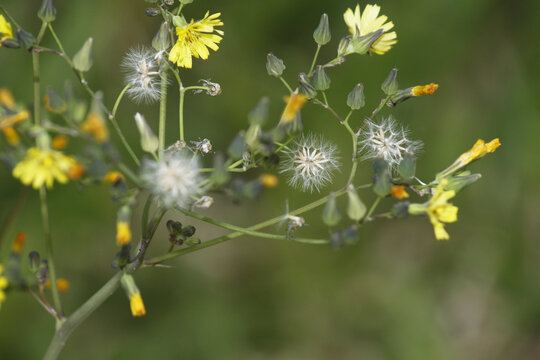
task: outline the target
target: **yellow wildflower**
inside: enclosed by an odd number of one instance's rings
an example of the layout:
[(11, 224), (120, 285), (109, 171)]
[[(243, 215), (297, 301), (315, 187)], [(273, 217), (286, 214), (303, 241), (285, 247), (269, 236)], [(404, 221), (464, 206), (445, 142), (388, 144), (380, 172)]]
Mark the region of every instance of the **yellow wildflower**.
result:
[(18, 233), (17, 233), (14, 241), (11, 246), (11, 251), (14, 253), (18, 254), (22, 251), (26, 237), (26, 233), (24, 232), (20, 232)]
[[(70, 285), (69, 281), (63, 278), (58, 278), (56, 281), (57, 287), (59, 292), (62, 292), (67, 291)], [(45, 288), (48, 290), (52, 289), (51, 288), (51, 283), (49, 278), (45, 284)]]
[(412, 96), (420, 96), (425, 95), (432, 94), (437, 90), (439, 86), (438, 84), (430, 83), (430, 84), (422, 86), (416, 86), (412, 88), (411, 93)]
[(9, 109), (14, 108), (15, 104), (15, 100), (14, 100), (13, 96), (9, 90), (4, 88), (0, 88), (0, 105), (2, 105)]
[(76, 161), (75, 161), (72, 166), (70, 166), (69, 170), (68, 168), (67, 175), (70, 180), (78, 180), (82, 178), (85, 173), (85, 169), (84, 165)]
[(7, 141), (11, 146), (15, 146), (19, 144), (20, 142), (20, 138), (18, 134), (14, 128), (12, 127), (7, 127), (1, 129), (5, 136)]
[[(176, 43), (170, 51), (168, 59), (179, 67), (192, 68), (192, 56), (206, 60), (209, 55), (208, 47), (216, 52), (219, 48), (217, 44), (221, 42), (224, 33), (220, 30), (215, 30), (214, 27), (223, 25), (222, 21), (218, 19), (221, 13), (217, 13), (210, 15), (207, 11), (204, 18), (195, 22), (193, 18), (189, 24), (183, 19), (180, 20), (185, 24), (176, 27), (176, 34), (178, 38)], [(212, 33), (215, 31), (217, 34)]]
[(357, 5), (354, 12), (349, 8), (344, 14), (344, 19), (349, 29), (349, 31), (353, 37), (358, 37), (366, 35), (381, 29), (386, 33), (381, 36), (371, 45), (370, 52), (381, 55), (388, 51), (397, 41), (397, 34), (393, 31), (389, 33), (387, 32), (394, 27), (393, 22), (386, 22), (388, 18), (384, 15), (379, 16), (380, 6), (376, 5), (368, 5), (367, 4), (362, 14), (360, 11), (360, 6)]
[(298, 113), (307, 100), (306, 95), (293, 93), (291, 96), (284, 96), (284, 100), (286, 104), (285, 108), (281, 117), (280, 124), (286, 124), (291, 122), (297, 117)]
[(275, 188), (277, 185), (278, 187), (279, 182), (278, 178), (275, 175), (271, 174), (264, 174), (260, 176), (259, 180), (262, 185), (267, 188)]
[(6, 277), (4, 276), (2, 276), (3, 271), (3, 267), (0, 263), (0, 309), (2, 304), (5, 299), (5, 294), (4, 290), (6, 289), (8, 285), (8, 281)]
[(7, 22), (3, 15), (0, 15), (0, 47), (2, 42), (7, 39), (13, 37), (13, 34), (11, 24)]
[(136, 292), (131, 294), (130, 294), (129, 298), (131, 311), (133, 316), (136, 317), (140, 317), (145, 315), (146, 313), (145, 307), (140, 292)]
[(460, 156), (459, 159), (464, 165), (466, 165), (473, 161), (482, 157), (489, 153), (494, 152), (501, 144), (499, 138), (494, 138), (490, 143), (485, 143), (483, 139), (478, 139), (477, 141), (470, 150)]
[(390, 193), (391, 195), (396, 198), (399, 199), (409, 198), (409, 194), (406, 192), (405, 187), (404, 185), (395, 185), (391, 188)]
[(82, 131), (86, 133), (90, 134), (100, 143), (106, 142), (109, 138), (109, 132), (104, 120), (98, 113), (94, 112), (90, 112), (85, 120), (80, 125)]
[(69, 140), (68, 139), (65, 135), (59, 134), (60, 135), (56, 135), (52, 140), (52, 147), (57, 150), (61, 150), (65, 148), (67, 145)]
[(103, 177), (103, 181), (107, 183), (115, 183), (120, 180), (124, 182), (125, 182), (125, 178), (123, 174), (121, 172), (117, 171), (110, 171)]
[(47, 149), (41, 149), (33, 147), (27, 150), (25, 158), (17, 164), (12, 173), (15, 178), (19, 178), (22, 183), (26, 185), (32, 185), (34, 189), (38, 189), (44, 185), (51, 189), (55, 180), (60, 183), (64, 183), (68, 182), (68, 171), (76, 162), (73, 158), (69, 157), (58, 151)]
[(129, 225), (129, 223), (125, 221), (119, 221), (117, 222), (116, 243), (119, 247), (120, 246), (128, 244), (131, 240), (132, 236), (131, 231)]

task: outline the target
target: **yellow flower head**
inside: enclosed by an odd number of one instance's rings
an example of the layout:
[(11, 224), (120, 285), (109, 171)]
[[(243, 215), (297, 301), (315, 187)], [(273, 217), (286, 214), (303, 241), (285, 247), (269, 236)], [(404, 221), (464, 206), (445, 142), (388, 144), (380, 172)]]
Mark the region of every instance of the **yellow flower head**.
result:
[(0, 45), (1, 47), (1, 42), (5, 40), (5, 39), (12, 38), (13, 34), (11, 24), (7, 22), (3, 15), (0, 15)]
[(133, 316), (136, 317), (140, 317), (145, 315), (146, 313), (145, 307), (140, 292), (136, 292), (131, 294), (130, 294), (129, 298), (131, 311)]
[(271, 174), (264, 174), (260, 176), (259, 180), (262, 185), (267, 188), (274, 188), (278, 186), (279, 182), (278, 178), (275, 175)]
[(457, 220), (458, 207), (457, 207), (447, 201), (455, 196), (455, 191), (451, 190), (448, 191), (443, 189), (448, 185), (448, 180), (444, 178), (436, 188), (435, 188), (433, 196), (429, 199), (427, 207), (427, 213), (434, 228), (435, 235), (438, 240), (446, 240), (450, 238), (444, 227), (444, 223), (449, 223), (456, 222)]
[(5, 299), (5, 294), (4, 289), (6, 289), (8, 285), (8, 281), (6, 277), (4, 276), (2, 276), (3, 271), (3, 267), (0, 263), (0, 309), (2, 304), (2, 303)]
[(5, 88), (0, 88), (0, 105), (4, 106), (9, 109), (11, 109), (15, 107), (15, 101), (13, 96), (9, 90)]
[(75, 161), (72, 166), (70, 166), (69, 170), (68, 168), (67, 175), (70, 180), (77, 180), (81, 179), (84, 175), (85, 173), (85, 169), (84, 165), (76, 161)]
[(430, 84), (422, 86), (416, 86), (412, 88), (411, 93), (412, 96), (420, 96), (425, 95), (432, 94), (437, 90), (439, 86), (438, 84), (430, 83)]
[(98, 113), (94, 112), (90, 112), (84, 121), (80, 125), (82, 131), (86, 133), (90, 134), (100, 143), (106, 142), (109, 138), (109, 132), (104, 120)]
[(401, 200), (402, 199), (409, 198), (409, 194), (406, 192), (405, 187), (404, 185), (394, 185), (391, 189), (390, 194), (394, 197)]
[(11, 251), (16, 254), (18, 254), (22, 251), (26, 237), (26, 233), (24, 232), (19, 232), (18, 234), (17, 232), (15, 239), (12, 244), (11, 247)]
[(113, 184), (120, 180), (124, 182), (125, 182), (125, 178), (123, 174), (121, 172), (117, 171), (109, 171), (103, 178), (103, 180), (104, 182)]
[(285, 96), (284, 99), (286, 105), (281, 118), (280, 124), (286, 124), (292, 122), (297, 116), (300, 110), (307, 100), (306, 95), (294, 93), (290, 96)]
[(57, 150), (61, 150), (65, 148), (67, 145), (69, 141), (69, 140), (65, 135), (59, 134), (54, 137), (51, 144), (53, 148)]
[(459, 161), (466, 165), (473, 161), (482, 157), (489, 153), (493, 152), (501, 145), (500, 140), (497, 138), (486, 144), (483, 139), (478, 139), (477, 141), (470, 150), (464, 153), (459, 157)]
[(129, 223), (125, 221), (119, 221), (117, 222), (116, 243), (119, 247), (120, 246), (128, 244), (131, 240), (132, 236), (131, 231), (129, 225)]
[(14, 146), (18, 145), (20, 142), (20, 138), (16, 130), (12, 127), (6, 127), (1, 129), (9, 145)]
[(38, 189), (44, 185), (51, 189), (55, 180), (60, 183), (64, 183), (68, 182), (68, 173), (70, 169), (77, 162), (71, 157), (69, 157), (58, 151), (47, 149), (41, 149), (34, 147), (27, 149), (25, 158), (17, 164), (12, 173), (14, 177), (19, 179), (24, 185), (32, 185), (34, 189)]
[(192, 68), (192, 56), (206, 60), (209, 55), (208, 47), (216, 52), (219, 48), (217, 44), (221, 42), (224, 32), (220, 30), (215, 30), (214, 27), (223, 25), (222, 21), (218, 19), (221, 13), (217, 13), (210, 15), (208, 11), (203, 18), (195, 22), (193, 19), (188, 23), (182, 19), (185, 25), (176, 27), (176, 33), (178, 38), (176, 43), (170, 51), (168, 59), (179, 67)]
[(381, 29), (383, 29), (385, 33), (380, 37), (371, 45), (370, 52), (381, 55), (388, 51), (397, 41), (397, 34), (393, 31), (389, 33), (387, 32), (394, 27), (393, 22), (386, 22), (388, 18), (384, 15), (379, 16), (380, 6), (376, 5), (368, 5), (367, 4), (362, 14), (360, 11), (360, 6), (357, 5), (354, 12), (349, 8), (344, 14), (344, 19), (349, 29), (349, 31), (353, 37), (358, 37), (366, 35)]

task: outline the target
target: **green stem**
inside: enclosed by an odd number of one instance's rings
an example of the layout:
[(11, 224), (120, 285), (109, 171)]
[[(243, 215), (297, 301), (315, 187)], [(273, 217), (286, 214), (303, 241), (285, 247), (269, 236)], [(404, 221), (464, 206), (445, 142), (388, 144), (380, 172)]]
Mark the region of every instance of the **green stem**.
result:
[(360, 135), (361, 132), (369, 121), (372, 121), (373, 119), (384, 106), (386, 105), (390, 98), (390, 96), (388, 96), (384, 99), (382, 99), (379, 105), (372, 113), (369, 118), (366, 119), (363, 123), (359, 129), (356, 133), (358, 135)]
[(184, 118), (183, 120), (184, 113), (183, 108), (184, 110), (184, 100), (185, 90), (181, 85), (180, 89), (179, 110), (179, 127), (180, 131), (179, 136), (180, 134), (180, 140), (184, 141)]
[(319, 52), (321, 48), (321, 45), (318, 44), (317, 47), (312, 63), (309, 71), (308, 74), (311, 74), (314, 69), (316, 63), (317, 57), (318, 59)]
[(120, 281), (122, 274), (120, 270), (91, 297), (68, 318), (64, 322), (56, 332), (51, 342), (43, 359), (46, 360), (54, 360), (58, 358), (67, 340), (74, 330), (94, 311), (105, 302), (105, 300), (111, 296), (119, 286)]
[[(119, 106), (124, 96), (127, 91), (133, 84), (127, 84), (122, 90), (118, 96), (113, 107), (112, 113), (110, 113), (109, 118), (114, 128), (120, 138), (122, 143), (128, 152), (130, 156), (137, 166), (140, 166), (140, 162), (134, 152), (123, 133), (116, 120), (116, 114)], [(95, 96), (92, 91), (88, 88), (91, 92), (92, 96)]]
[(271, 239), (290, 240), (297, 242), (312, 244), (327, 244), (329, 240), (323, 239), (315, 239), (295, 238), (291, 238), (285, 235), (273, 234), (267, 233), (251, 230), (238, 226), (219, 221), (196, 213), (191, 212), (187, 210), (178, 208), (177, 210), (188, 216), (223, 228), (241, 233), (246, 235), (250, 235), (256, 237)]
[(65, 53), (65, 51), (62, 45), (62, 44), (56, 34), (53, 28), (51, 23), (48, 23), (48, 27), (59, 48), (62, 53)]
[(47, 196), (45, 187), (42, 186), (39, 191), (40, 197), (40, 207), (42, 220), (43, 232), (45, 240), (46, 256), (48, 262), (49, 276), (52, 292), (53, 302), (56, 312), (59, 316), (57, 326), (60, 324), (64, 316), (60, 299), (58, 287), (56, 281), (56, 271), (53, 253), (53, 247), (50, 226), (49, 216), (47, 202)]
[(168, 71), (164, 68), (161, 75), (161, 93), (160, 97), (159, 118), (159, 145), (158, 149), (160, 157), (165, 147), (165, 136), (166, 122), (167, 100), (167, 94), (168, 86), (167, 88)]
[(1, 5), (0, 6), (0, 11), (4, 12), (4, 13), (8, 18), (10, 22), (14, 24), (17, 28), (21, 28), (21, 27), (16, 21), (5, 8)]
[(347, 184), (351, 184), (352, 183), (358, 166), (357, 157), (357, 141), (358, 135), (353, 131), (348, 122), (349, 119), (353, 112), (352, 110), (351, 110), (345, 119), (343, 123), (343, 124), (351, 136), (353, 148), (352, 161), (352, 165), (351, 170)]
[(279, 76), (279, 78), (281, 81), (286, 87), (289, 91), (291, 93), (293, 93), (293, 89), (291, 87), (283, 77), (284, 76)]
[(118, 162), (118, 167), (122, 173), (126, 175), (135, 185), (141, 188), (142, 188), (142, 185), (140, 180), (137, 176), (128, 166), (121, 162), (119, 164)]
[(374, 202), (368, 212), (364, 219), (369, 219), (380, 202), (382, 198), (382, 197), (379, 196)]

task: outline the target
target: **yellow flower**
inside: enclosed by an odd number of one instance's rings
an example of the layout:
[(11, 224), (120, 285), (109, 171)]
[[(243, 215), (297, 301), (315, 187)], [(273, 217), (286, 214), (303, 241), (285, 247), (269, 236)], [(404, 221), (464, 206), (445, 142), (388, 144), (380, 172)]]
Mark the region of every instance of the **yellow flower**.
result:
[[(10, 91), (4, 88), (0, 88), (0, 129), (3, 129), (11, 127), (25, 120), (29, 117), (30, 113), (26, 110), (20, 111), (17, 110), (15, 101)], [(2, 107), (4, 107), (6, 111), (2, 111)]]
[(0, 47), (1, 45), (1, 41), (2, 43), (5, 39), (12, 38), (13, 36), (11, 24), (6, 21), (3, 15), (0, 15)]
[(20, 138), (18, 134), (14, 128), (12, 127), (6, 127), (1, 129), (5, 136), (7, 141), (11, 146), (15, 146), (19, 144), (20, 142)]
[(145, 315), (146, 313), (145, 307), (140, 292), (135, 292), (130, 294), (129, 298), (131, 311), (133, 316), (136, 317), (140, 317)]
[(2, 105), (10, 109), (15, 107), (15, 101), (13, 97), (13, 96), (9, 90), (4, 88), (0, 88), (0, 105)]
[[(214, 27), (223, 25), (222, 21), (218, 19), (221, 13), (217, 13), (210, 15), (208, 11), (203, 18), (195, 22), (193, 19), (188, 23), (182, 19), (185, 25), (176, 27), (176, 33), (178, 38), (176, 43), (171, 50), (168, 59), (179, 67), (192, 68), (192, 56), (206, 60), (209, 55), (208, 47), (216, 52), (219, 48), (217, 44), (222, 40), (223, 31), (214, 29)], [(215, 31), (217, 34), (212, 33)]]
[(432, 94), (437, 90), (439, 86), (438, 84), (430, 83), (430, 84), (422, 86), (416, 86), (412, 88), (411, 93), (412, 96), (420, 96), (425, 95)]
[(409, 198), (409, 194), (406, 192), (405, 187), (404, 185), (395, 185), (391, 188), (390, 193), (391, 195), (396, 198), (399, 199)]
[(354, 12), (349, 8), (344, 14), (344, 19), (349, 29), (349, 31), (353, 37), (358, 37), (366, 35), (381, 29), (383, 29), (385, 33), (372, 44), (370, 50), (373, 53), (381, 55), (388, 51), (397, 41), (397, 34), (393, 31), (389, 33), (387, 32), (394, 27), (393, 22), (386, 22), (388, 18), (384, 15), (378, 16), (380, 11), (380, 6), (376, 5), (368, 5), (367, 4), (362, 14), (360, 11), (360, 6), (357, 5)]
[(4, 276), (2, 276), (3, 271), (3, 267), (0, 263), (0, 309), (2, 304), (2, 303), (5, 299), (5, 294), (4, 290), (6, 289), (8, 285), (8, 281), (6, 277)]
[(65, 135), (59, 134), (60, 135), (56, 135), (52, 140), (52, 147), (57, 150), (61, 150), (65, 148), (67, 145), (69, 141), (67, 137)]
[(131, 240), (132, 236), (131, 231), (129, 225), (129, 223), (125, 221), (119, 221), (117, 222), (116, 243), (119, 247), (120, 246), (128, 244)]
[[(70, 285), (69, 281), (63, 278), (58, 278), (56, 281), (57, 287), (59, 292), (62, 292), (67, 291)], [(48, 290), (52, 289), (51, 288), (51, 283), (49, 278), (45, 284), (45, 288)]]
[(76, 161), (75, 161), (72, 166), (70, 166), (69, 170), (68, 168), (67, 175), (70, 180), (78, 180), (82, 178), (85, 173), (85, 169), (84, 165)]
[(277, 185), (278, 187), (279, 182), (278, 178), (275, 175), (271, 174), (264, 174), (260, 176), (259, 180), (262, 185), (267, 188), (275, 188)]
[(86, 133), (90, 134), (100, 143), (106, 142), (109, 138), (109, 132), (107, 127), (102, 117), (98, 113), (94, 112), (90, 112), (84, 121), (80, 125), (82, 131)]
[(501, 145), (500, 140), (497, 138), (486, 144), (483, 139), (478, 139), (477, 141), (470, 150), (460, 156), (459, 159), (464, 165), (466, 165), (473, 161), (482, 157), (489, 153), (493, 152)]
[(110, 171), (103, 177), (103, 181), (109, 183), (115, 183), (120, 180), (124, 182), (125, 182), (125, 178), (121, 172), (117, 171)]
[(32, 185), (34, 189), (38, 189), (45, 184), (48, 188), (52, 188), (53, 184), (55, 180), (60, 183), (64, 183), (68, 182), (68, 173), (70, 169), (76, 162), (73, 158), (69, 157), (58, 151), (47, 149), (39, 149), (34, 147), (27, 150), (25, 158), (17, 164), (12, 173), (15, 178), (19, 178), (22, 183), (26, 185)]
[(291, 122), (297, 117), (298, 113), (307, 100), (306, 95), (293, 93), (291, 96), (284, 96), (284, 100), (286, 104), (285, 108), (281, 117), (280, 124), (286, 124)]

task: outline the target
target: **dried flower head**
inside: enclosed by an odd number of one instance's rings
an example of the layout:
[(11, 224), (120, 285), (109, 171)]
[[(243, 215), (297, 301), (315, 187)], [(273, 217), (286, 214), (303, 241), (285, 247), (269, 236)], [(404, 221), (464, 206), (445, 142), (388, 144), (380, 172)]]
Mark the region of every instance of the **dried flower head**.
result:
[(130, 49), (124, 58), (121, 65), (126, 74), (125, 81), (132, 86), (127, 90), (127, 94), (136, 102), (141, 102), (150, 103), (159, 99), (160, 95), (160, 83), (161, 79), (159, 71), (159, 66), (158, 62), (159, 58), (154, 51), (146, 47), (137, 47), (139, 48)]
[[(206, 94), (211, 96), (215, 96), (220, 95), (222, 91), (219, 83), (215, 83), (208, 80), (202, 79), (198, 81), (204, 84), (202, 85), (207, 88), (206, 89)], [(194, 93), (200, 93), (204, 90), (200, 89), (199, 89), (194, 91)]]
[(141, 177), (146, 184), (149, 191), (159, 198), (164, 206), (168, 208), (175, 207), (185, 207), (191, 202), (191, 198), (200, 194), (199, 184), (201, 180), (199, 164), (196, 158), (189, 156), (184, 152), (175, 152), (171, 153), (165, 153), (163, 157), (157, 161), (145, 159), (141, 171)]
[(390, 166), (395, 168), (401, 161), (404, 155), (407, 153), (414, 155), (418, 153), (422, 147), (421, 141), (413, 141), (408, 138), (408, 130), (398, 124), (391, 116), (382, 120), (381, 124), (371, 121), (367, 122), (364, 130), (360, 133), (359, 146), (359, 151), (362, 155), (360, 160), (375, 159), (380, 158), (386, 161)]
[(207, 154), (211, 152), (212, 150), (212, 145), (209, 139), (205, 138), (205, 139), (198, 141), (191, 141), (192, 144), (194, 149), (201, 152), (203, 154)]
[(289, 185), (299, 188), (303, 191), (308, 191), (313, 192), (314, 188), (318, 191), (322, 187), (330, 183), (333, 177), (333, 172), (338, 169), (340, 164), (338, 160), (336, 146), (330, 143), (321, 137), (310, 135), (304, 136), (297, 140), (286, 150), (284, 150), (285, 158), (282, 164), (280, 173), (287, 173), (290, 177), (288, 181)]

